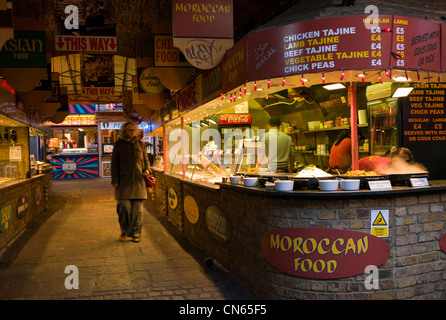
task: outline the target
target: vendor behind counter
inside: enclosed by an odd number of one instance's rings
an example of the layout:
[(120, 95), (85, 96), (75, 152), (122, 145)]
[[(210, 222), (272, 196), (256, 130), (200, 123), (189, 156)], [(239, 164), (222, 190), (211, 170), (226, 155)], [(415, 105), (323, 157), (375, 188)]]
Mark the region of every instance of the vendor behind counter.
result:
[[(295, 152), (293, 143), (291, 137), (278, 129), (281, 123), (280, 118), (276, 117), (272, 117), (269, 119), (268, 126), (269, 132), (266, 133), (263, 138), (263, 146), (267, 154), (269, 163), (272, 168), (276, 168), (276, 172), (288, 172), (292, 173), (294, 165), (294, 156)], [(269, 143), (271, 139), (277, 139), (277, 148), (276, 153), (272, 152), (268, 154), (270, 144)], [(263, 159), (258, 159), (258, 165), (260, 162)]]
[(344, 173), (348, 171), (352, 165), (351, 138), (349, 130), (342, 130), (336, 139), (332, 146), (330, 151), (329, 166), (326, 172), (333, 173)]

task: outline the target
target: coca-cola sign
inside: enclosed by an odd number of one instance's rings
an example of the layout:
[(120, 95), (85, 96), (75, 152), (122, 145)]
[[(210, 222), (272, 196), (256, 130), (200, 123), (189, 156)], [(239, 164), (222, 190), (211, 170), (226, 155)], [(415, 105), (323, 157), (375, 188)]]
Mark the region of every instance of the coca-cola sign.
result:
[(355, 231), (323, 228), (282, 228), (267, 231), (262, 238), (262, 252), (268, 262), (278, 269), (287, 273), (298, 277), (320, 279), (338, 279), (363, 274), (367, 265), (379, 266), (385, 262), (390, 255), (390, 247), (386, 241), (370, 234)]
[(244, 125), (251, 124), (251, 114), (220, 114), (219, 117), (219, 125)]

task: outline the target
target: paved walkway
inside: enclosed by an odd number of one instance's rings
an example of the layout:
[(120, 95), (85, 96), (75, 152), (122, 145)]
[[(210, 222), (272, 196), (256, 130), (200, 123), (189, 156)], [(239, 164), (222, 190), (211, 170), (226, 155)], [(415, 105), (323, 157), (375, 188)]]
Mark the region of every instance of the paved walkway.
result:
[[(20, 299), (35, 300), (70, 299), (81, 300), (128, 299), (132, 300), (145, 299), (181, 300), (185, 299), (210, 300), (234, 300), (255, 299), (239, 283), (233, 275), (216, 264), (208, 270), (203, 260), (207, 257), (199, 252), (167, 222), (153, 210), (144, 212), (141, 242), (136, 244), (131, 241), (120, 242), (117, 215), (115, 210), (116, 202), (108, 179), (93, 179), (73, 181), (53, 181), (50, 197), (51, 201), (49, 209), (34, 219), (27, 229), (8, 247), (0, 252), (0, 299)], [(79, 289), (67, 289), (65, 283), (69, 287), (76, 284), (74, 267), (66, 271), (66, 267), (71, 265), (77, 268)]]

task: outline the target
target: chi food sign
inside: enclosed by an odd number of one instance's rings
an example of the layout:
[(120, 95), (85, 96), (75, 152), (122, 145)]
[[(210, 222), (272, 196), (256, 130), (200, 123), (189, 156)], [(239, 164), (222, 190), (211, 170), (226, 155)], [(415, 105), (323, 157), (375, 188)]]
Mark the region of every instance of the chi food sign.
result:
[(371, 265), (378, 266), (384, 263), (390, 255), (390, 247), (384, 240), (372, 235), (355, 231), (320, 228), (283, 228), (267, 231), (262, 238), (262, 251), (267, 261), (280, 270), (298, 277), (320, 279), (335, 279), (348, 277), (364, 273), (365, 268)]

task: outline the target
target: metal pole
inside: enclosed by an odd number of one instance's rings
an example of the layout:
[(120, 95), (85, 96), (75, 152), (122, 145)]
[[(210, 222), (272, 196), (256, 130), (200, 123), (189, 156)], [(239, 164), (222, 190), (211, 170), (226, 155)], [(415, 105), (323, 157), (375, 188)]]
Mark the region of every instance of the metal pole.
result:
[(350, 108), (351, 122), (351, 132), (352, 154), (352, 170), (359, 170), (358, 144), (358, 139), (357, 116), (357, 101), (356, 97), (357, 89), (356, 84), (354, 81), (348, 88), (348, 99)]

